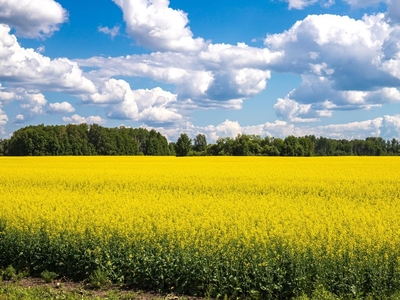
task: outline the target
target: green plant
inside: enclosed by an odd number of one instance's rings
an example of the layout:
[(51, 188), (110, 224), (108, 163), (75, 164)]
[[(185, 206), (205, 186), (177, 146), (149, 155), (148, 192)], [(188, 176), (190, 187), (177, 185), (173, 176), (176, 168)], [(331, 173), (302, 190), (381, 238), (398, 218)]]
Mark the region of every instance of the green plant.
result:
[(312, 300), (337, 300), (338, 298), (333, 294), (328, 291), (321, 285), (319, 285), (313, 293), (312, 298)]
[(95, 270), (92, 275), (89, 276), (89, 283), (92, 288), (100, 288), (104, 287), (110, 283), (110, 280), (109, 280), (107, 275), (106, 272), (105, 272), (98, 268), (98, 269)]
[(9, 265), (11, 266), (9, 266), (2, 272), (2, 276), (4, 280), (13, 280), (16, 276), (16, 271), (13, 266)]
[(51, 272), (46, 270), (41, 273), (41, 278), (45, 280), (46, 283), (50, 283), (57, 278), (58, 274), (54, 272)]

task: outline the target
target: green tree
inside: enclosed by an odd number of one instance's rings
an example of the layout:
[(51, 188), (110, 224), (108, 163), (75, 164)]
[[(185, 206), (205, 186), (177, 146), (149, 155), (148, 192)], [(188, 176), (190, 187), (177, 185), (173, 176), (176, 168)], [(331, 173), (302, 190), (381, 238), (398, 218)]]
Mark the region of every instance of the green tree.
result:
[(291, 135), (287, 137), (286, 137), (284, 141), (285, 149), (285, 155), (288, 156), (303, 156), (304, 152), (304, 150), (302, 146), (299, 142), (299, 141), (295, 136)]
[(170, 142), (168, 145), (169, 150), (169, 154), (175, 156), (176, 154), (176, 146), (174, 142)]
[(207, 148), (207, 140), (205, 135), (203, 134), (199, 134), (195, 137), (194, 141), (193, 150), (195, 151), (202, 152), (206, 150)]
[(188, 136), (187, 134), (183, 133), (182, 132), (176, 143), (175, 149), (176, 151), (176, 155), (179, 156), (187, 156), (192, 148), (192, 141)]
[(251, 155), (250, 148), (250, 136), (248, 135), (238, 134), (234, 141), (233, 152), (232, 154), (236, 156), (246, 156)]
[(279, 138), (272, 138), (271, 144), (276, 148), (273, 148), (273, 152), (276, 153), (280, 153), (277, 155), (279, 155), (283, 156), (285, 153), (285, 144), (283, 139)]
[(298, 141), (301, 146), (303, 150), (303, 155), (306, 156), (313, 156), (314, 154), (314, 146), (313, 142), (311, 138), (306, 136), (307, 137), (302, 137), (298, 138)]
[(7, 140), (5, 139), (0, 139), (0, 156), (4, 156), (6, 153), (6, 146)]

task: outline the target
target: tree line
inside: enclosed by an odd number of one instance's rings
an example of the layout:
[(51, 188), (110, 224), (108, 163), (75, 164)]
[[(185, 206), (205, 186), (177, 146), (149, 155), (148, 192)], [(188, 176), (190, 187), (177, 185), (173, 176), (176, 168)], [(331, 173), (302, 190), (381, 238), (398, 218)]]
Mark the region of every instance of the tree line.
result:
[(187, 134), (181, 134), (175, 146), (176, 154), (181, 156), (192, 155), (209, 155), (216, 156), (220, 155), (229, 156), (351, 156), (355, 155), (360, 156), (373, 156), (400, 155), (400, 144), (397, 139), (385, 140), (380, 137), (368, 137), (364, 140), (358, 139), (350, 140), (342, 139), (338, 140), (311, 135), (300, 137), (296, 137), (292, 135), (285, 138), (263, 137), (256, 135), (239, 134), (234, 138), (227, 137), (217, 139), (216, 143), (208, 145), (204, 134), (199, 134), (192, 141)]
[(46, 126), (42, 124), (35, 126), (28, 126), (15, 131), (10, 139), (0, 139), (0, 155), (19, 156), (30, 156), (83, 155), (154, 155), (161, 156), (165, 155), (182, 156), (346, 156), (359, 155), (366, 156), (400, 155), (400, 144), (397, 139), (387, 140), (380, 137), (369, 137), (364, 140), (358, 139), (350, 140), (342, 139), (338, 140), (311, 135), (301, 137), (289, 136), (285, 138), (263, 137), (256, 135), (239, 134), (235, 138), (227, 137), (222, 137), (209, 144), (204, 134), (198, 134), (193, 140), (185, 133), (180, 134), (176, 142), (170, 142), (159, 132), (142, 128), (127, 128), (122, 126), (118, 128), (107, 128), (96, 124), (64, 125)]
[(71, 124), (67, 125), (46, 126), (42, 124), (35, 126), (28, 126), (20, 129), (14, 132), (10, 139), (4, 139), (0, 141), (0, 155), (21, 156), (46, 156), (69, 155), (171, 155), (175, 155), (175, 151), (170, 145), (164, 136), (154, 130), (149, 130), (142, 128), (128, 128), (124, 127), (114, 128), (103, 127), (97, 124), (89, 125), (85, 124), (75, 125)]

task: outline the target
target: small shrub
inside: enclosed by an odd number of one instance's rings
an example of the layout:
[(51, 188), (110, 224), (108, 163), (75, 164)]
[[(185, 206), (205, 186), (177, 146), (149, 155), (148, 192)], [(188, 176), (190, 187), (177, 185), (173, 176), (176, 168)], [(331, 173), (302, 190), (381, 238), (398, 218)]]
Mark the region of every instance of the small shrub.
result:
[(10, 266), (5, 269), (2, 273), (2, 276), (4, 280), (11, 280), (15, 279), (16, 275), (16, 271), (13, 266), (10, 265)]
[(59, 275), (54, 272), (50, 272), (46, 270), (41, 273), (41, 278), (45, 280), (46, 283), (50, 283), (57, 278), (57, 277)]
[(96, 269), (93, 273), (94, 274), (90, 275), (89, 280), (90, 286), (93, 288), (100, 288), (104, 287), (110, 283), (110, 281), (107, 276), (106, 272), (105, 272), (100, 269)]

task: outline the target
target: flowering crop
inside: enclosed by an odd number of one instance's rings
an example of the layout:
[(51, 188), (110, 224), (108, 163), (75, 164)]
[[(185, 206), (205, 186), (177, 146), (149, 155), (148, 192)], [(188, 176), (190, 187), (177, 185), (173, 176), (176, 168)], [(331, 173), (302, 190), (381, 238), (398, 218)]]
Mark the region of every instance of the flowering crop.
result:
[(284, 298), (305, 294), (309, 295), (321, 285), (333, 293), (346, 297), (390, 295), (400, 289), (400, 159), (396, 157), (286, 158), (254, 157), (209, 157), (187, 158), (163, 157), (58, 157), (0, 158), (1, 177), (0, 184), (0, 267), (11, 265), (19, 269), (29, 268), (32, 274), (39, 274), (46, 269), (78, 280), (87, 278), (97, 269), (103, 270), (112, 281), (143, 288), (162, 290), (173, 289), (178, 292), (215, 296), (226, 294), (236, 296), (258, 295), (262, 298)]

